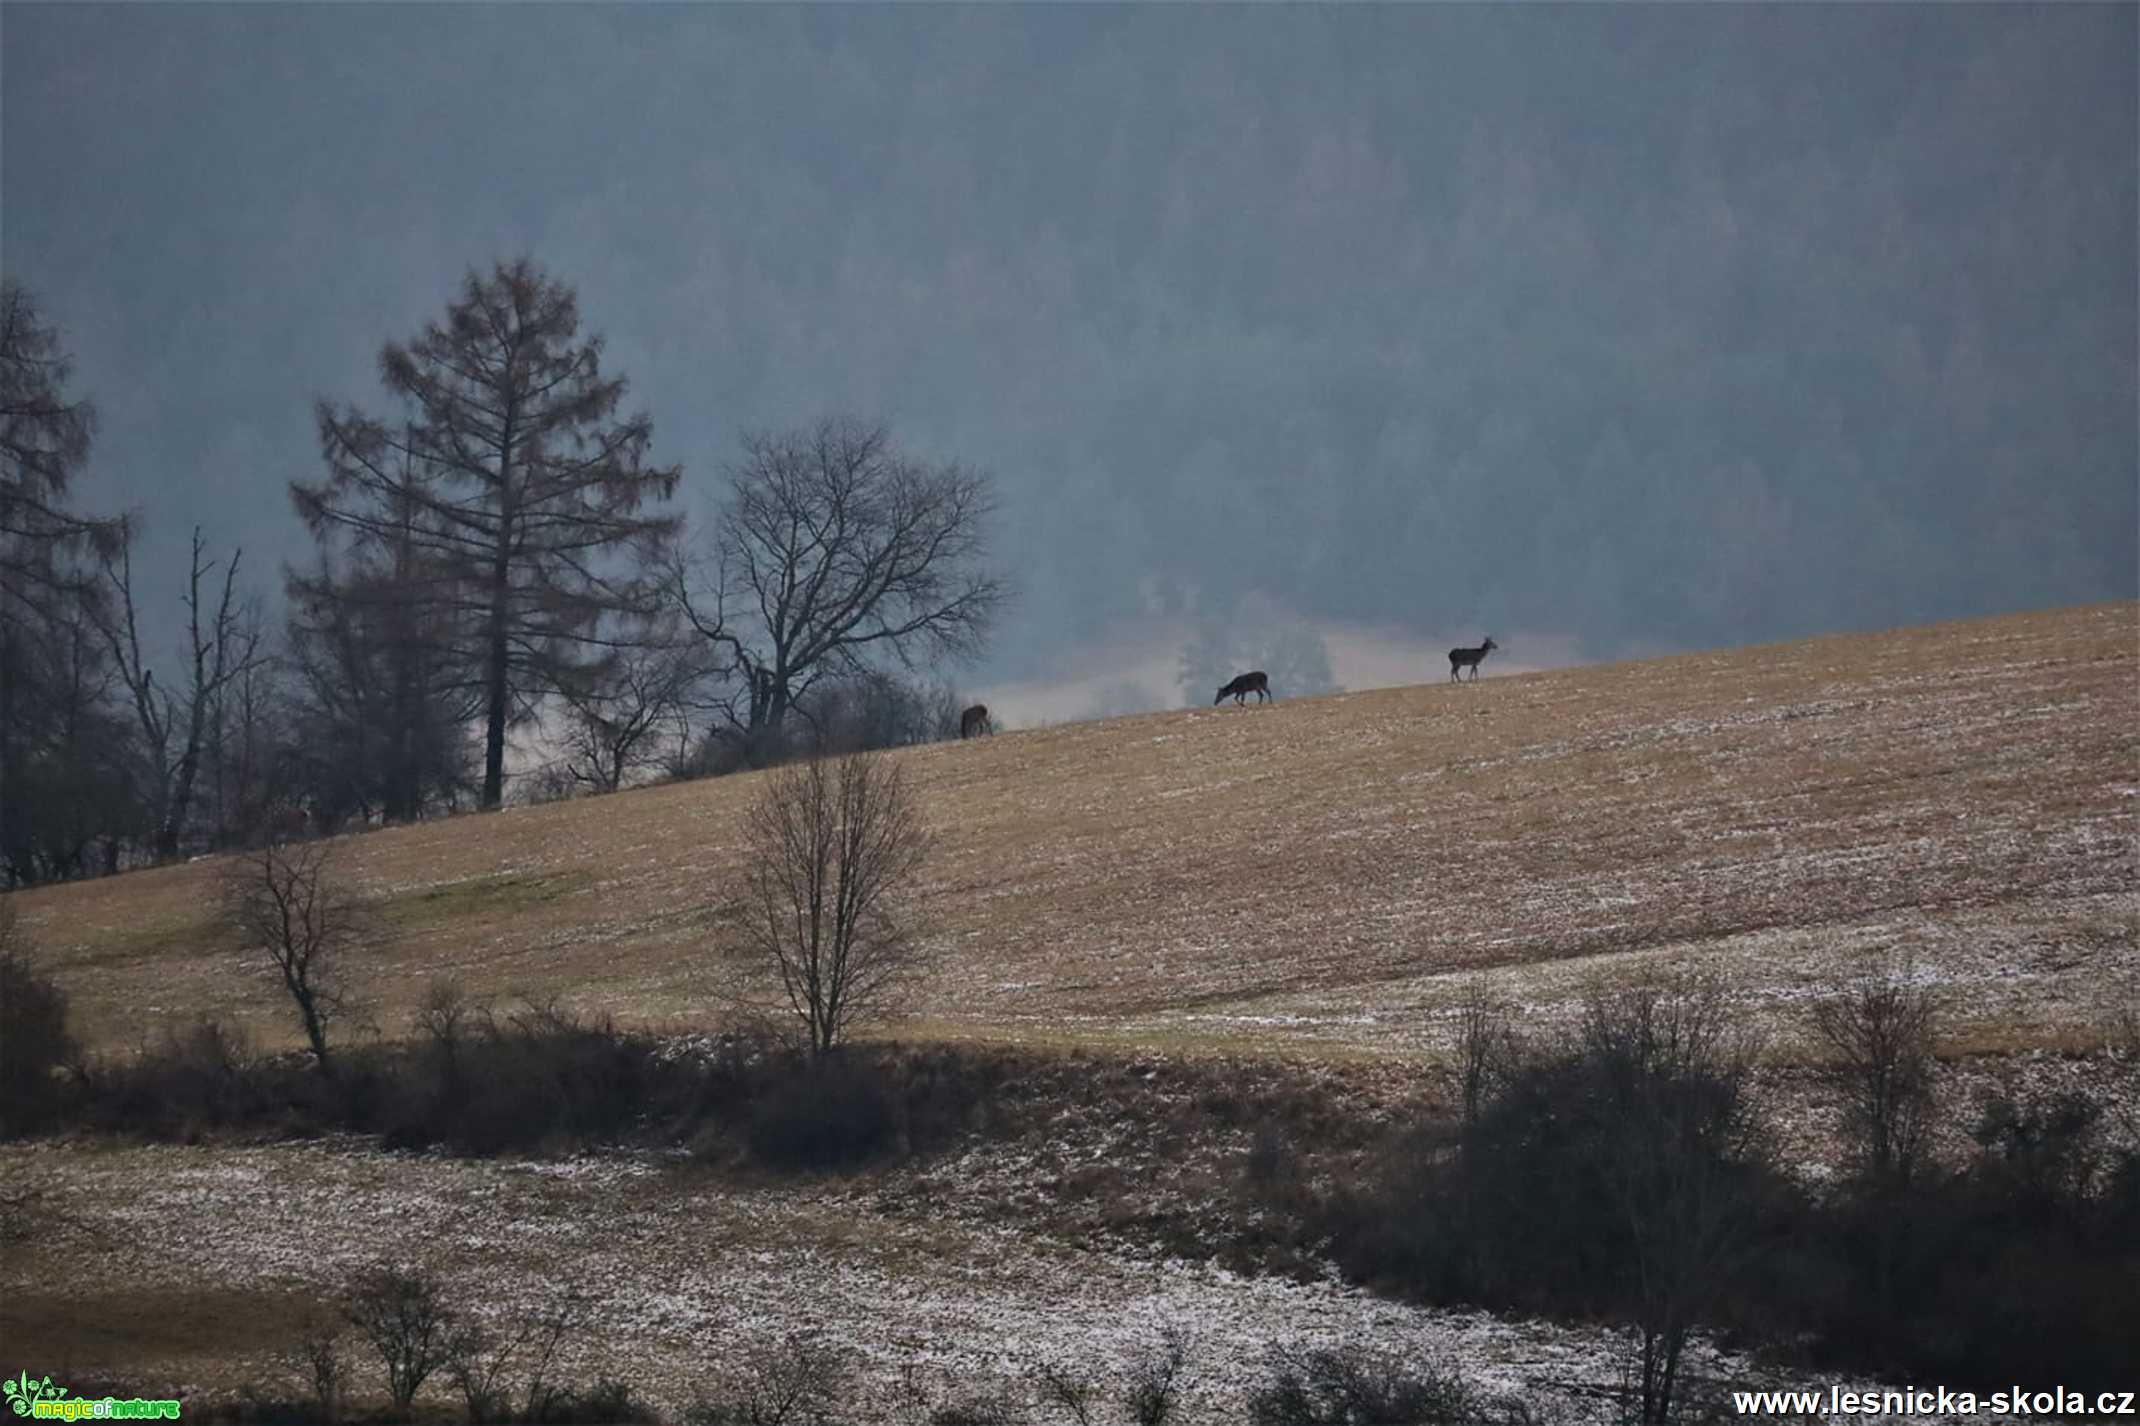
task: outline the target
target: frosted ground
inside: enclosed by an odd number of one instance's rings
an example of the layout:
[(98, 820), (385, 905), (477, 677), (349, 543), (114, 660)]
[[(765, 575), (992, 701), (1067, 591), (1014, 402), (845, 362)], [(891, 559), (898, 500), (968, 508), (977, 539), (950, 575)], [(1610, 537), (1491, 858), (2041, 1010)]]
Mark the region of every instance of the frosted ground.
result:
[[(1072, 725), (902, 753), (939, 840), (921, 895), (939, 968), (917, 991), (900, 1037), (1063, 1048), (1135, 1062), (1266, 1059), (1410, 1093), (1447, 1046), (1454, 995), (1475, 974), (1513, 998), (1534, 1030), (1565, 1023), (1586, 986), (1662, 964), (1713, 970), (1768, 1041), (1782, 1156), (1811, 1176), (1825, 1169), (1832, 1116), (1808, 1070), (1801, 1010), (1879, 949), (1905, 950), (1945, 999), (1949, 1098), (2073, 1082), (2106, 1097), (2125, 1135), (2140, 1119), (2133, 1060), (2111, 1049), (2140, 993), (2140, 606), (2126, 603), (1617, 665)], [(1192, 1328), (1199, 1419), (1222, 1420), (1268, 1342), (1367, 1333), (1381, 1344), (1437, 1344), (1484, 1384), (1529, 1392), (1553, 1381), (1615, 1379), (1608, 1338), (1414, 1310), (1338, 1290), (1149, 1259), (1130, 1241), (1035, 1226), (1060, 1214), (1070, 1158), (1120, 1160), (1137, 1185), (1180, 1202), (1213, 1192), (1220, 1166), (1174, 1162), (1153, 1145), (1089, 1135), (802, 1191), (723, 1187), (663, 1161), (510, 1166), (391, 1156), (360, 1146), (10, 1147), (0, 1167), (31, 1175), (101, 1235), (31, 1245), (0, 1267), (0, 1314), (37, 1295), (40, 1328), (72, 1364), (133, 1365), (222, 1392), (274, 1379), (298, 1319), (346, 1269), (446, 1241), (494, 1312), (585, 1282), (605, 1306), (587, 1358), (678, 1404), (735, 1338), (814, 1328), (851, 1341), (884, 1368), (933, 1360), (978, 1389), (1052, 1353), (1126, 1360), (1169, 1320)], [(374, 1015), (391, 1036), (440, 973), (497, 997), (528, 993), (668, 1034), (703, 1031), (737, 883), (747, 776), (345, 838), (339, 864), (394, 928), (367, 956)], [(207, 917), (217, 865), (206, 862), (19, 895), (93, 1054), (115, 1054), (209, 1010), (246, 1024), (268, 1049), (295, 1044), (274, 983), (234, 954)], [(112, 1271), (50, 1293), (56, 1273)]]
[[(86, 1233), (10, 1261), (11, 1272), (71, 1274), (81, 1315), (94, 1316), (102, 1299), (256, 1298), (283, 1308), (257, 1348), (212, 1358), (165, 1350), (108, 1361), (86, 1346), (70, 1363), (97, 1377), (224, 1392), (248, 1382), (267, 1395), (300, 1393), (293, 1347), (313, 1299), (330, 1297), (363, 1267), (422, 1260), (441, 1272), (471, 1311), (501, 1326), (578, 1288), (594, 1307), (568, 1365), (579, 1378), (607, 1372), (670, 1412), (681, 1412), (746, 1345), (813, 1333), (850, 1348), (867, 1383), (858, 1420), (905, 1420), (898, 1382), (908, 1367), (931, 1395), (1006, 1392), (1029, 1398), (1034, 1365), (1047, 1361), (1101, 1374), (1122, 1369), (1175, 1326), (1189, 1341), (1185, 1420), (1240, 1421), (1245, 1390), (1273, 1345), (1357, 1342), (1459, 1368), (1481, 1388), (1578, 1406), (1565, 1385), (1616, 1381), (1621, 1345), (1606, 1333), (1404, 1307), (1335, 1285), (1241, 1276), (1213, 1266), (1051, 1245), (1012, 1229), (878, 1209), (870, 1194), (831, 1186), (735, 1191), (647, 1157), (479, 1163), (381, 1152), (360, 1146), (310, 1144), (247, 1148), (8, 1149), (7, 1169), (35, 1184), (63, 1180)], [(1704, 1370), (1768, 1381), (1740, 1360), (1702, 1352)]]
[[(1584, 974), (1634, 954), (1716, 958), (1756, 1010), (1785, 1006), (1870, 944), (1915, 946), (1966, 994), (1971, 1043), (1987, 1049), (2098, 1044), (2115, 1006), (2140, 996), (2140, 607), (2129, 603), (1651, 661), (1071, 725), (901, 753), (939, 841), (918, 900), (941, 968), (916, 994), (905, 1036), (1413, 1055), (1430, 1037), (1418, 1024), (1453, 971), (1486, 970), (1551, 999)], [(632, 1025), (702, 1027), (740, 884), (742, 811), (758, 782), (743, 776), (344, 838), (341, 869), (386, 911), (393, 934), (369, 956), (377, 1019), (394, 1034), (438, 973), (493, 992), (551, 994)], [(25, 893), (18, 910), (47, 949), (91, 1044), (122, 1045), (208, 1010), (245, 1021), (269, 1048), (297, 1044), (271, 978), (238, 958), (210, 921), (215, 861)]]

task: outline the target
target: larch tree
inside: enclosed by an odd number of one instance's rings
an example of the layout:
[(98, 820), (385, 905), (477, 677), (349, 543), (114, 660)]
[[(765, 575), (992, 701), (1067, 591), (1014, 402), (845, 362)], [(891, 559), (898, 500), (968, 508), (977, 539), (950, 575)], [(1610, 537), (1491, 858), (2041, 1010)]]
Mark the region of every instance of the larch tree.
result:
[(90, 626), (98, 600), (95, 559), (118, 550), (126, 522), (85, 516), (67, 507), (68, 486), (88, 461), (96, 418), (92, 404), (68, 397), (71, 366), (57, 329), (46, 321), (25, 289), (13, 280), (0, 280), (0, 887), (83, 873), (88, 847), (100, 836), (114, 852), (130, 811), (123, 783), (124, 731), (112, 718), (109, 671)]
[(45, 321), (19, 283), (0, 280), (0, 627), (17, 627), (29, 616), (51, 617), (55, 601), (69, 594), (87, 596), (93, 591), (94, 572), (69, 563), (68, 558), (92, 549), (101, 555), (115, 552), (124, 529), (123, 520), (87, 518), (66, 508), (67, 485), (87, 462), (96, 414), (89, 401), (69, 401), (64, 393), (73, 369), (56, 330)]
[(290, 577), (288, 641), (293, 675), (296, 785), (323, 827), (413, 820), (438, 807), (453, 807), (478, 784), (468, 728), (484, 707), (482, 684), (468, 677), (461, 645), (449, 638), (454, 617), (429, 599), (423, 586), (395, 583), (391, 566), (355, 561), (339, 565), (323, 560), (312, 572)]
[(377, 557), (405, 543), (422, 563), (427, 602), (456, 639), (455, 662), (481, 693), (485, 746), (482, 805), (495, 808), (502, 801), (506, 729), (533, 714), (542, 699), (630, 638), (628, 625), (650, 610), (649, 588), (639, 572), (660, 557), (680, 526), (678, 516), (645, 512), (674, 494), (681, 470), (647, 463), (652, 421), (644, 414), (618, 417), (627, 382), (601, 372), (602, 339), (582, 336), (575, 294), (524, 258), (467, 276), (460, 299), (411, 344), (388, 343), (380, 354), (381, 381), (404, 406), (406, 419), (388, 422), (323, 402), (316, 409), (327, 479), (291, 485), (297, 511), (322, 543), (336, 535)]
[(470, 782), (466, 726), (485, 710), (486, 680), (480, 677), (481, 613), (458, 562), (439, 557), (428, 529), (437, 521), (427, 507), (414, 459), (404, 450), (395, 462), (393, 487), (376, 495), (385, 519), (340, 559), (323, 547), (313, 570), (287, 572), (290, 641), (300, 685), (299, 721), (305, 729), (307, 793), (326, 825), (369, 820), (375, 811), (387, 822), (414, 820), (435, 804), (452, 805)]

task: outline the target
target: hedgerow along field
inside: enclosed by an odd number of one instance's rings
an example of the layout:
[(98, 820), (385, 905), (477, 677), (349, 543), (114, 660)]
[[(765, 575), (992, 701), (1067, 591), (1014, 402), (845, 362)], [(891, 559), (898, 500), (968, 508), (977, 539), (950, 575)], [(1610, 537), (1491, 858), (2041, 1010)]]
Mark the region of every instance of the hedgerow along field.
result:
[[(1696, 962), (1718, 970), (1749, 1009), (1788, 1031), (1796, 1007), (1847, 973), (1854, 950), (1898, 944), (1963, 994), (1951, 997), (1947, 1051), (2088, 1050), (2140, 992), (2140, 606), (2128, 602), (1445, 684), (1177, 711), (1021, 732), (900, 752), (937, 842), (910, 903), (936, 958), (887, 1036), (1340, 1058), (1432, 1053), (1459, 973), (1483, 969), (1543, 1020), (1562, 1012), (1599, 967)], [(383, 931), (358, 976), (380, 1034), (398, 1037), (433, 977), (452, 976), (475, 994), (544, 996), (627, 1025), (674, 1031), (710, 1023), (741, 882), (743, 810), (761, 779), (738, 776), (346, 836), (336, 866), (379, 912)], [(245, 1025), (263, 1048), (297, 1048), (296, 1026), (271, 972), (239, 955), (213, 917), (219, 859), (20, 893), (17, 910), (71, 1000), (74, 1030), (92, 1052), (117, 1051), (209, 1012)]]

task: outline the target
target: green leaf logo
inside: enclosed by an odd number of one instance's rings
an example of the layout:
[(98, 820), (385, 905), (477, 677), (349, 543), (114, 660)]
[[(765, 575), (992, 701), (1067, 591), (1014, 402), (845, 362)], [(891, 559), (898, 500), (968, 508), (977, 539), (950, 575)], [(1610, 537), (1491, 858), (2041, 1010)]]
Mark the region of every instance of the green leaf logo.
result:
[(55, 1388), (48, 1375), (40, 1380), (30, 1378), (25, 1369), (17, 1379), (0, 1380), (0, 1390), (4, 1392), (9, 1407), (16, 1416), (30, 1415), (32, 1403), (47, 1397), (58, 1399), (66, 1396), (68, 1391), (64, 1387)]

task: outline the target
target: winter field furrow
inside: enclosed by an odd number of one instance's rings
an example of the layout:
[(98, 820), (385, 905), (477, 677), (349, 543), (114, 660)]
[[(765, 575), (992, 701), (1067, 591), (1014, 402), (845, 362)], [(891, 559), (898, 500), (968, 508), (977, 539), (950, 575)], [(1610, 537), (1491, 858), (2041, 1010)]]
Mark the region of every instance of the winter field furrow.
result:
[[(1487, 1387), (1545, 1399), (1554, 1383), (1614, 1381), (1625, 1346), (1602, 1332), (1408, 1308), (1333, 1284), (1230, 1273), (1212, 1261), (1232, 1224), (1189, 1235), (1191, 1262), (1168, 1257), (1077, 1192), (1098, 1181), (1135, 1222), (1223, 1218), (1251, 1136), (1188, 1090), (1160, 1121), (1124, 1119), (1084, 1074), (1171, 1086), (1183, 1064), (1222, 1084), (1269, 1071), (1294, 1098), (1390, 1116), (1425, 1093), (1453, 1041), (1457, 998), (1476, 974), (1513, 1002), (1527, 1031), (1571, 1024), (1588, 987), (1658, 967), (1706, 969), (1762, 1035), (1777, 1157), (1811, 1180), (1833, 1172), (1836, 1105), (1819, 1079), (1803, 1013), (1882, 949), (1903, 949), (1942, 997), (1941, 1093), (1958, 1108), (1939, 1152), (1957, 1158), (1966, 1107), (1993, 1092), (2080, 1086), (2107, 1106), (2114, 1139), (2140, 1132), (2140, 1082), (2113, 1043), (2140, 1000), (2140, 606), (2131, 602), (1606, 666), (1132, 717), (902, 751), (937, 842), (910, 907), (936, 955), (891, 1037), (1010, 1044), (1069, 1066), (1031, 1133), (844, 1178), (757, 1184), (674, 1156), (493, 1163), (387, 1153), (361, 1142), (155, 1146), (64, 1140), (0, 1147), (0, 1186), (43, 1194), (65, 1228), (8, 1248), (0, 1328), (20, 1364), (230, 1397), (249, 1382), (287, 1398), (301, 1326), (359, 1267), (427, 1259), (499, 1321), (579, 1287), (598, 1308), (571, 1366), (623, 1378), (673, 1415), (741, 1347), (815, 1330), (860, 1352), (884, 1394), (905, 1366), (968, 1393), (1020, 1387), (1037, 1361), (1122, 1364), (1178, 1323), (1195, 1346), (1186, 1420), (1231, 1421), (1270, 1344), (1350, 1340), (1439, 1356)], [(398, 1039), (435, 976), (488, 998), (545, 997), (703, 1049), (738, 910), (749, 775), (340, 838), (336, 865), (387, 927), (357, 977), (378, 1034)], [(212, 1012), (272, 1051), (299, 1045), (281, 986), (215, 929), (216, 860), (16, 894), (15, 902), (92, 1058), (116, 1056)], [(899, 1403), (880, 1393), (861, 1419), (901, 1420)], [(1736, 1382), (1761, 1376), (1743, 1360), (1710, 1358)]]
[[(14, 1304), (9, 1350), (106, 1374), (116, 1365), (82, 1351), (81, 1323), (139, 1333), (123, 1368), (129, 1380), (184, 1396), (251, 1383), (265, 1394), (297, 1395), (296, 1341), (343, 1282), (364, 1267), (421, 1261), (451, 1282), (483, 1285), (474, 1313), (501, 1328), (578, 1290), (594, 1310), (565, 1367), (583, 1379), (599, 1371), (626, 1380), (674, 1418), (745, 1348), (778, 1342), (789, 1333), (818, 1334), (851, 1350), (869, 1390), (856, 1401), (858, 1423), (904, 1420), (895, 1392), (903, 1368), (918, 1368), (932, 1392), (1030, 1394), (1036, 1364), (1119, 1371), (1177, 1326), (1192, 1349), (1182, 1421), (1239, 1422), (1246, 1388), (1273, 1344), (1332, 1345), (1352, 1340), (1462, 1368), (1477, 1385), (1547, 1403), (1560, 1383), (1612, 1381), (1623, 1346), (1605, 1332), (1406, 1307), (1333, 1285), (1240, 1276), (1218, 1267), (1045, 1245), (1008, 1229), (877, 1212), (864, 1192), (708, 1189), (683, 1169), (619, 1157), (551, 1163), (468, 1162), (317, 1145), (246, 1148), (6, 1149), (7, 1168), (37, 1182), (63, 1178), (86, 1231), (100, 1235), (95, 1278), (63, 1278), (84, 1256), (79, 1242), (34, 1248), (12, 1265), (26, 1284), (69, 1282), (61, 1291), (29, 1287)], [(253, 1304), (246, 1350), (210, 1356), (177, 1324), (137, 1319), (178, 1300)], [(1759, 1380), (1745, 1362), (1703, 1350), (1702, 1369)]]
[[(1436, 976), (1479, 968), (1521, 979), (1535, 966), (1654, 951), (1728, 959), (1753, 998), (1803, 977), (1794, 958), (1887, 938), (1987, 965), (2004, 945), (2048, 921), (2068, 928), (2086, 954), (2032, 972), (2023, 995), (2060, 1008), (2035, 1026), (2060, 1044), (2087, 1037), (2092, 1012), (2135, 990), (2140, 815), (2140, 606), (2125, 603), (1625, 664), (1070, 725), (903, 752), (939, 841), (917, 903), (942, 962), (901, 1032), (1013, 1038), (1063, 1024), (1113, 1043), (1173, 1030), (1187, 1006), (1233, 1047), (1318, 1048), (1337, 1038), (1354, 1054), (1413, 1048), (1390, 1019)], [(377, 1020), (393, 1034), (433, 974), (452, 974), (492, 992), (551, 994), (631, 1023), (670, 1026), (700, 1019), (739, 881), (741, 812), (759, 779), (736, 777), (348, 837), (346, 871), (389, 913), (395, 936), (373, 956)], [(18, 905), (58, 971), (90, 1043), (118, 1047), (205, 1010), (245, 1019), (267, 1045), (294, 1044), (269, 977), (233, 957), (209, 918), (215, 861), (26, 893)], [(1292, 996), (1354, 1016), (1316, 1028), (1268, 1016)], [(1992, 997), (2010, 1002), (2011, 978), (1992, 978)]]

